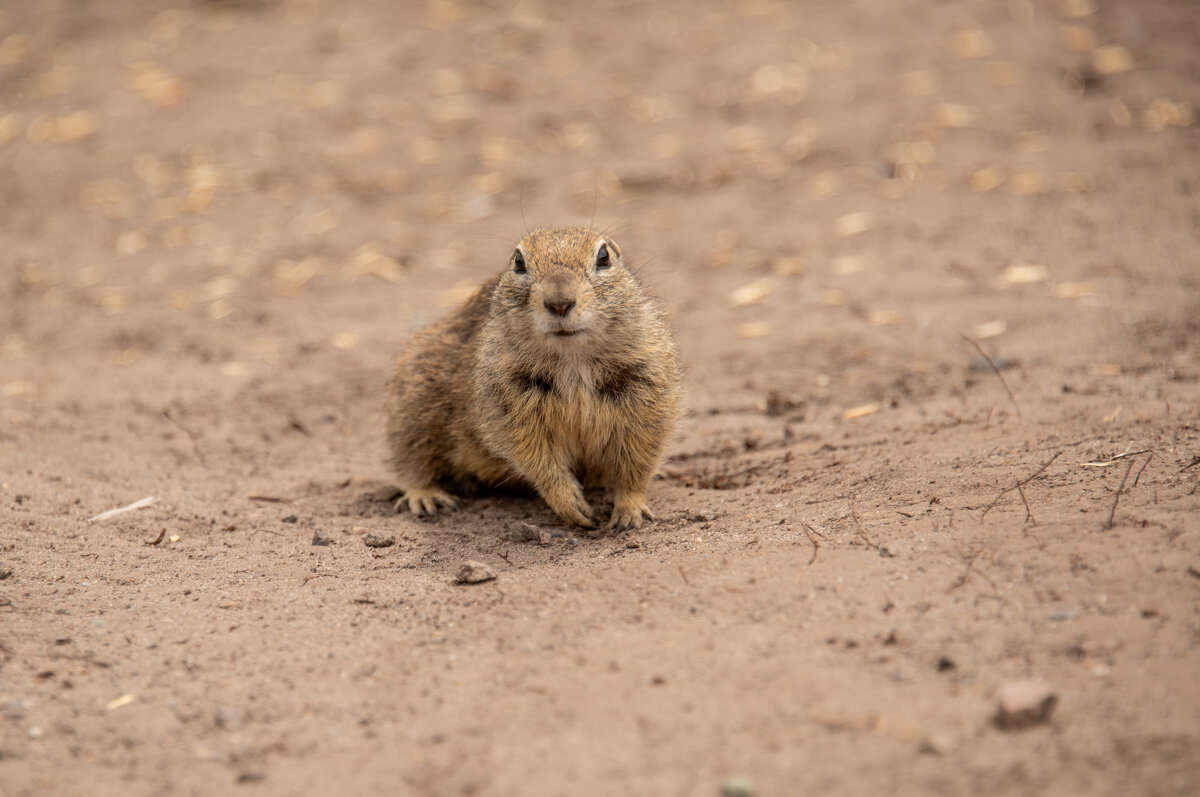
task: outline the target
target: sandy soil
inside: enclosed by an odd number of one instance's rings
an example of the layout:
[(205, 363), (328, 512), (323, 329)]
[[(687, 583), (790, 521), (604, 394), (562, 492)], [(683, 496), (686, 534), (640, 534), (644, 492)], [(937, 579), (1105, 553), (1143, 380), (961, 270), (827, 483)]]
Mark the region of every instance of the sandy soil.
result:
[[(1196, 794), (1200, 780), (1200, 157), (1200, 18), (1190, 0), (595, 4), (280, 1), (121, 3), (16, 0), (0, 7), (0, 794), (265, 794), (714, 795), (719, 793), (794, 794)], [(525, 226), (589, 221), (612, 232), (672, 314), (686, 371), (686, 409), (651, 500), (660, 521), (633, 534), (593, 538), (560, 525), (541, 502), (517, 495), (483, 496), (430, 523), (390, 512), (380, 412), (390, 362), (404, 340), (503, 265)], [(1059, 697), (1048, 721), (1017, 731), (995, 727), (996, 689), (1020, 678), (1043, 679)], [(472, 587), (452, 583), (464, 559), (485, 561), (500, 577)], [(548, 544), (520, 540), (522, 522), (552, 533)], [(101, 520), (94, 516), (149, 496), (158, 502)], [(398, 537), (391, 547), (366, 547), (367, 534)]]

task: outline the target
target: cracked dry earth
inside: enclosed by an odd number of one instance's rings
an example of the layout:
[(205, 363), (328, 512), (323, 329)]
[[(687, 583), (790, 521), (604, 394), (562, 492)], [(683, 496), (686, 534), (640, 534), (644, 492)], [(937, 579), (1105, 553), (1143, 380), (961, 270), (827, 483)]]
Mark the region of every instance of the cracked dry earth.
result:
[[(1186, 0), (579, 4), (268, 0), (106, 3), (56, 0), (0, 8), (0, 794), (868, 794), (1196, 794), (1200, 781), (1200, 266), (1198, 255), (1200, 17)], [(650, 499), (659, 521), (629, 534), (592, 537), (561, 525), (539, 500), (485, 494), (428, 523), (391, 512), (380, 411), (391, 362), (404, 340), (501, 267), (528, 224), (583, 223), (595, 213), (670, 311), (685, 368), (685, 410)], [(997, 689), (1020, 679), (1042, 680), (1058, 698), (1052, 712), (1017, 730), (995, 725)], [(473, 585), (454, 583), (463, 561), (478, 560), (499, 577)], [(145, 497), (154, 503), (93, 521)]]

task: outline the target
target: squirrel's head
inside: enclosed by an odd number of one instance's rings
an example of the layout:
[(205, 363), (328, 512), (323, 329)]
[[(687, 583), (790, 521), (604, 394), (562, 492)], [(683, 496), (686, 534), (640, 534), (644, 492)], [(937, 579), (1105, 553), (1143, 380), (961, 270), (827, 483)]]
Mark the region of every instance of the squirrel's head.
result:
[(605, 234), (581, 226), (534, 230), (522, 239), (510, 258), (508, 269), (501, 275), (493, 299), (493, 312), (500, 312), (511, 322), (521, 324), (519, 332), (552, 347), (567, 350), (592, 348), (617, 335), (623, 326), (636, 327), (647, 301), (634, 275), (625, 265), (620, 248)]

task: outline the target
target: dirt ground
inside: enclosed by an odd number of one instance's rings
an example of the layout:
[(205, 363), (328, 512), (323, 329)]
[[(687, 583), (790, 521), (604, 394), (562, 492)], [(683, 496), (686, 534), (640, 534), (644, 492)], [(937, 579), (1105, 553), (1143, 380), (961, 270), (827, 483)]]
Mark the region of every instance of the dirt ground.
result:
[[(0, 15), (0, 795), (303, 794), (334, 793), (539, 795), (1034, 794), (1194, 795), (1200, 788), (1200, 307), (1200, 15), (1190, 0), (549, 3), (12, 0)], [(685, 368), (685, 410), (650, 499), (659, 521), (633, 533), (595, 537), (561, 525), (542, 502), (518, 495), (484, 495), (429, 523), (391, 512), (380, 412), (391, 362), (405, 339), (502, 267), (526, 226), (594, 221), (612, 233), (670, 312)], [(1043, 679), (1058, 697), (1047, 721), (1015, 731), (995, 725), (997, 688), (1015, 679)], [(469, 587), (452, 582), (464, 559), (486, 562), (500, 577)], [(551, 533), (548, 544), (520, 539), (524, 522)], [(367, 547), (367, 535), (397, 536), (392, 547)], [(151, 505), (98, 519), (145, 497)]]

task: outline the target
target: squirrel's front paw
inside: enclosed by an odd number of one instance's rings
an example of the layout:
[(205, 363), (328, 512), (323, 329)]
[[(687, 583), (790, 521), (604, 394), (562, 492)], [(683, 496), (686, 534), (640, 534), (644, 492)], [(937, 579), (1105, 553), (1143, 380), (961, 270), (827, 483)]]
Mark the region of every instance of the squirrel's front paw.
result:
[(436, 487), (410, 489), (394, 504), (397, 512), (403, 511), (406, 506), (413, 514), (423, 517), (435, 517), (439, 507), (451, 510), (458, 509), (458, 500), (452, 495)]
[(644, 494), (638, 493), (617, 494), (614, 501), (614, 509), (607, 527), (616, 530), (627, 530), (640, 526), (644, 519), (653, 520), (653, 516), (650, 511)]
[(579, 492), (563, 496), (560, 500), (554, 501), (546, 499), (551, 508), (560, 518), (568, 523), (586, 528), (594, 528), (595, 524), (592, 517), (592, 508)]

